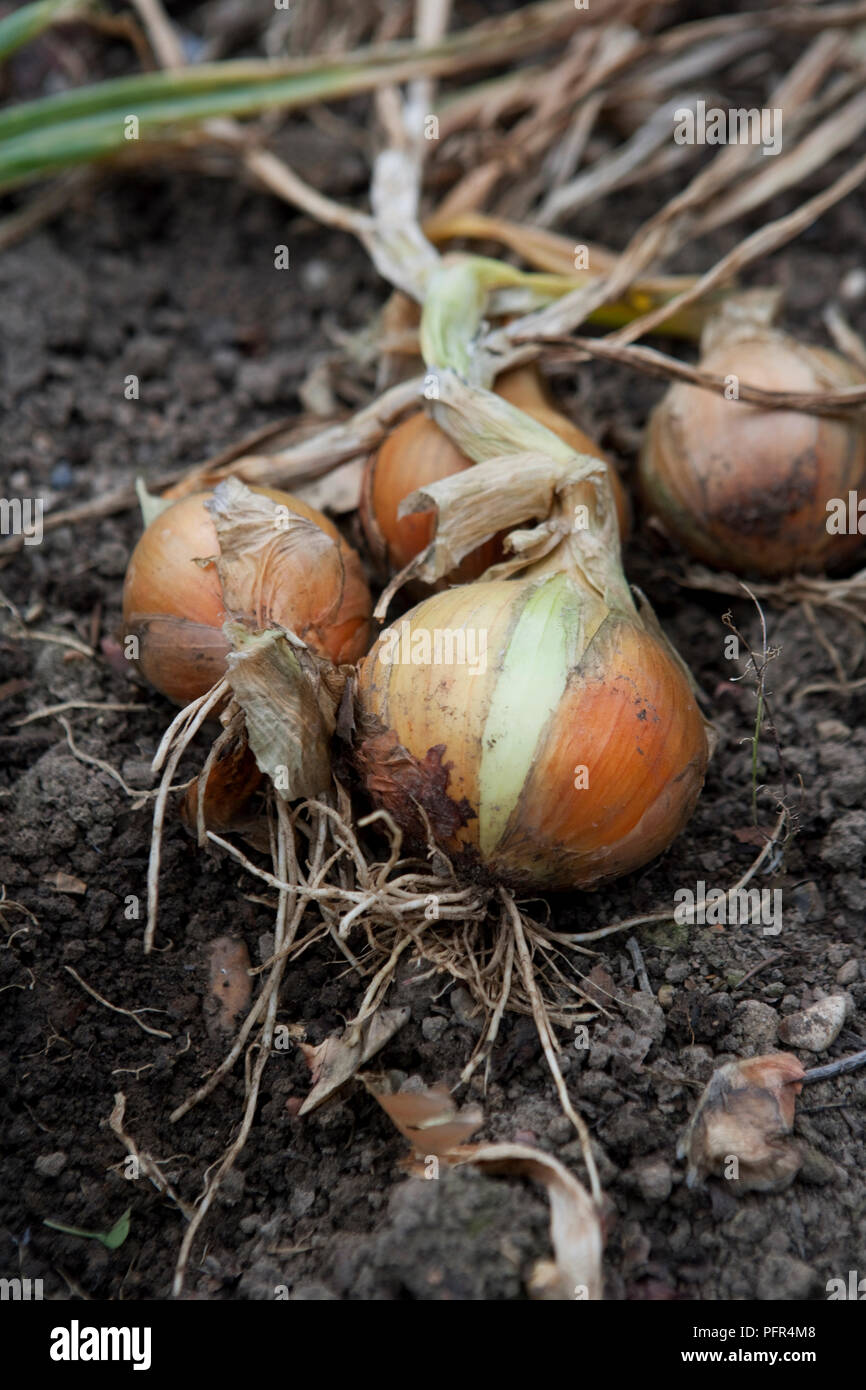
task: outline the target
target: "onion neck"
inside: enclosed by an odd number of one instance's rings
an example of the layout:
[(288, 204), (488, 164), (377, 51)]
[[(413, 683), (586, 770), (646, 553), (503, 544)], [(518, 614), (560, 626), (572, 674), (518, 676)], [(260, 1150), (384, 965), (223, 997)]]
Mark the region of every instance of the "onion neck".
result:
[(426, 395), (431, 416), (463, 453), (478, 463), (520, 454), (532, 455), (549, 462), (553, 509), (540, 529), (559, 536), (540, 560), (529, 559), (522, 574), (539, 579), (566, 572), (587, 597), (637, 617), (636, 610), (622, 568), (616, 506), (605, 461), (579, 452), (529, 412), (544, 391), (536, 369), (523, 367), (510, 375), (508, 399), (485, 388), (491, 384), (496, 370), (475, 348), (489, 294), (496, 289), (535, 278), (495, 261), (474, 257), (443, 266), (432, 279), (422, 315), (421, 344), (427, 368)]

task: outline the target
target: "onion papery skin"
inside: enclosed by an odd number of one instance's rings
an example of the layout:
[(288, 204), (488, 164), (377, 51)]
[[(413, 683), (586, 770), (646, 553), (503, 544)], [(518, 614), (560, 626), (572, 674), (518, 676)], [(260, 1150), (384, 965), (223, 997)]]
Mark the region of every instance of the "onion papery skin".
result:
[[(398, 517), (399, 504), (415, 491), (472, 467), (472, 462), (422, 410), (399, 424), (386, 438), (376, 454), (370, 456), (365, 469), (360, 512), (365, 535), (378, 564), (391, 572), (399, 572), (424, 550), (434, 536), (434, 518), (430, 511)], [(536, 368), (521, 367), (503, 374), (496, 383), (496, 392), (558, 435), (577, 452), (604, 458), (598, 446), (555, 407)], [(454, 570), (431, 587), (414, 580), (411, 588), (417, 594), (475, 580), (502, 558), (502, 538), (497, 535), (468, 554)], [(630, 526), (630, 504), (614, 467), (608, 464), (622, 539), (626, 539)]]
[[(647, 507), (692, 557), (716, 568), (773, 578), (800, 572), (815, 572), (845, 563), (862, 544), (862, 536), (828, 532), (828, 501), (866, 487), (866, 432), (861, 421), (761, 408), (678, 382), (672, 386), (649, 420), (639, 466), (640, 489)], [(722, 378), (735, 374), (742, 382), (772, 390), (818, 392), (865, 384), (866, 378), (837, 354), (802, 344), (774, 332), (716, 347), (701, 359), (701, 368)]]
[(271, 563), (266, 557), (250, 579), (241, 612), (226, 610), (216, 565), (196, 563), (221, 554), (215, 525), (205, 506), (213, 493), (191, 494), (162, 511), (145, 530), (130, 558), (123, 590), (124, 633), (139, 637), (138, 669), (149, 684), (172, 700), (183, 705), (207, 692), (225, 671), (230, 644), (221, 627), (230, 616), (254, 629), (287, 627), (319, 654), (337, 664), (359, 660), (370, 642), (372, 601), (359, 558), (328, 518), (299, 499), (275, 489), (252, 488), (303, 520), (311, 522), (338, 546), (337, 566), (318, 564), (316, 556), (305, 556), (301, 547)]
[(416, 607), (389, 632), (399, 634), (398, 654), (448, 630), (486, 632), (486, 670), (470, 676), (468, 665), (382, 659), (382, 638), (362, 663), (359, 674), (357, 763), (372, 801), (389, 812), (415, 844), (426, 842), (421, 806), (435, 841), (465, 872), (523, 889), (588, 888), (641, 867), (668, 846), (690, 817), (701, 788), (708, 758), (706, 730), (683, 669), (662, 642), (632, 617), (590, 602), (566, 574), (540, 579), (484, 581), (436, 594)]

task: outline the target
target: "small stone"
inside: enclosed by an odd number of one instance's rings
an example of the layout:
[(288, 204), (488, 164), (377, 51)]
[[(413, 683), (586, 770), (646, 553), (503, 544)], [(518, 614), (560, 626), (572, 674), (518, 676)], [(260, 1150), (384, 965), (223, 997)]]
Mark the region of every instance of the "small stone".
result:
[(861, 267), (854, 267), (845, 274), (840, 282), (839, 291), (841, 296), (848, 301), (855, 301), (863, 297), (866, 292), (866, 271)]
[(314, 1205), (316, 1198), (316, 1193), (309, 1189), (298, 1188), (294, 1191), (289, 1204), (291, 1214), (297, 1219), (303, 1217)]
[(639, 1165), (634, 1171), (634, 1177), (641, 1195), (648, 1202), (664, 1202), (670, 1196), (673, 1182), (673, 1174), (669, 1165), (664, 1159), (653, 1159)]
[(687, 962), (681, 961), (674, 961), (665, 971), (665, 980), (673, 984), (680, 983), (689, 975), (691, 967)]
[(821, 1000), (804, 1010), (787, 1016), (779, 1025), (779, 1035), (782, 1041), (790, 1046), (820, 1053), (829, 1048), (839, 1035), (848, 1011), (848, 1000), (845, 995), (836, 994)]
[(438, 1041), (448, 1026), (447, 1019), (440, 1015), (430, 1015), (423, 1020), (421, 1027), (423, 1036), (425, 1040), (433, 1042)]
[(866, 854), (866, 811), (851, 811), (838, 818), (833, 824), (821, 844), (820, 858), (834, 868), (859, 871)]
[(824, 904), (819, 890), (814, 880), (795, 886), (791, 896), (795, 907), (804, 921), (819, 920), (824, 914)]
[(67, 1162), (67, 1156), (62, 1150), (38, 1156), (34, 1163), (35, 1170), (40, 1176), (52, 1178), (58, 1177), (65, 1167)]
[(851, 729), (840, 720), (830, 719), (817, 722), (816, 729), (817, 735), (822, 742), (833, 741), (845, 741), (851, 737)]
[(663, 1009), (667, 1010), (672, 1006), (675, 996), (675, 990), (671, 984), (664, 984), (659, 989), (657, 995), (658, 1002)]
[(572, 1122), (564, 1115), (556, 1115), (547, 1126), (547, 1135), (554, 1144), (560, 1145), (568, 1142), (574, 1137), (574, 1128)]
[(132, 372), (143, 378), (151, 378), (163, 374), (169, 366), (173, 353), (172, 339), (146, 335), (142, 335), (130, 341), (127, 345), (127, 360)]
[(858, 980), (860, 971), (859, 962), (855, 959), (851, 959), (843, 964), (836, 973), (836, 982), (841, 985), (846, 986), (852, 984)]

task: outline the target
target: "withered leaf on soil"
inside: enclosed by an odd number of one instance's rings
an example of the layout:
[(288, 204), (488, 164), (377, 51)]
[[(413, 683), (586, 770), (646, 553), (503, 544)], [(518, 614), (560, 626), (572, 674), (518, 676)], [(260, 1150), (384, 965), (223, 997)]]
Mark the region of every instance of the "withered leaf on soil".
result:
[(688, 1160), (687, 1184), (693, 1186), (712, 1174), (728, 1179), (730, 1191), (781, 1191), (791, 1183), (802, 1165), (799, 1149), (791, 1138), (797, 1097), (805, 1070), (795, 1055), (778, 1052), (726, 1064), (716, 1070), (705, 1088), (687, 1130), (677, 1148), (678, 1157)]
[(560, 1161), (545, 1152), (524, 1144), (500, 1143), (472, 1145), (473, 1153), (462, 1162), (469, 1162), (485, 1171), (523, 1176), (544, 1184), (550, 1205), (550, 1230), (555, 1259), (537, 1261), (527, 1287), (531, 1297), (542, 1300), (601, 1300), (603, 1293), (602, 1258), (604, 1239), (599, 1214), (588, 1192)]
[(210, 943), (207, 952), (208, 978), (208, 995), (205, 1001), (205, 1013), (210, 1032), (233, 1032), (241, 1015), (245, 1013), (249, 1005), (252, 989), (249, 952), (243, 939), (221, 936)]
[(387, 1077), (368, 1075), (360, 1078), (419, 1156), (434, 1156), (449, 1165), (470, 1164), (493, 1175), (507, 1174), (531, 1178), (545, 1187), (550, 1205), (550, 1227), (554, 1258), (537, 1261), (527, 1286), (532, 1298), (547, 1300), (601, 1299), (603, 1289), (602, 1268), (603, 1234), (599, 1214), (589, 1194), (563, 1164), (540, 1149), (520, 1143), (465, 1143), (483, 1121), (483, 1114), (478, 1106), (459, 1110), (444, 1084), (394, 1091)]
[(351, 1026), (340, 1036), (331, 1036), (317, 1046), (300, 1045), (311, 1071), (313, 1087), (297, 1113), (301, 1115), (311, 1112), (354, 1075), (408, 1020), (411, 1011), (405, 1007), (379, 1010), (358, 1029)]
[(483, 1113), (478, 1106), (459, 1111), (447, 1087), (440, 1083), (428, 1088), (394, 1092), (386, 1076), (367, 1074), (359, 1077), (412, 1147), (417, 1156), (431, 1155), (447, 1161), (456, 1151), (467, 1152), (460, 1148), (483, 1123)]
[(44, 876), (43, 881), (46, 885), (58, 892), (63, 892), (82, 896), (87, 890), (87, 883), (78, 878), (58, 870)]

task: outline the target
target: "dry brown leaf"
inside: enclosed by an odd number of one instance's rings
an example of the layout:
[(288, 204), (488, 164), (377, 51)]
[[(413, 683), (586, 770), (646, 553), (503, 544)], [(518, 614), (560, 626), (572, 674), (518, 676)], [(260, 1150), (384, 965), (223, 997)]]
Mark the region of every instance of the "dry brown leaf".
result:
[(483, 1123), (483, 1113), (478, 1106), (459, 1111), (447, 1088), (442, 1083), (421, 1090), (392, 1092), (387, 1077), (368, 1074), (359, 1078), (385, 1111), (419, 1157), (433, 1156), (445, 1161), (453, 1161), (460, 1148)]
[(727, 1178), (733, 1191), (781, 1191), (793, 1181), (802, 1161), (797, 1145), (789, 1138), (793, 1126), (796, 1100), (805, 1070), (793, 1054), (778, 1052), (727, 1064), (715, 1070), (703, 1093), (686, 1132), (678, 1146), (678, 1157), (688, 1160), (687, 1184), (692, 1187), (711, 1175)]
[(79, 895), (83, 895), (87, 890), (87, 883), (78, 878), (58, 870), (43, 877), (43, 882), (55, 891)]
[(249, 1005), (251, 995), (250, 958), (245, 942), (237, 938), (222, 936), (211, 942), (207, 952), (209, 972), (209, 992), (204, 1005), (210, 1031), (233, 1032), (241, 1014), (245, 1013)]
[(603, 1233), (599, 1214), (589, 1194), (561, 1162), (539, 1149), (520, 1143), (465, 1143), (484, 1120), (479, 1106), (459, 1110), (447, 1088), (441, 1083), (426, 1088), (410, 1081), (405, 1089), (394, 1091), (387, 1076), (367, 1075), (360, 1078), (419, 1157), (434, 1157), (452, 1166), (470, 1164), (493, 1175), (507, 1174), (530, 1178), (544, 1185), (550, 1205), (550, 1230), (555, 1259), (538, 1261), (527, 1286), (532, 1298), (547, 1300), (600, 1300), (603, 1287), (602, 1269)]
[(603, 1295), (602, 1257), (604, 1238), (599, 1214), (588, 1192), (560, 1161), (544, 1152), (522, 1143), (474, 1144), (471, 1155), (460, 1162), (469, 1162), (485, 1171), (525, 1176), (545, 1185), (550, 1206), (550, 1230), (555, 1259), (537, 1262), (527, 1288), (531, 1297), (542, 1300), (600, 1300)]
[(314, 1110), (356, 1073), (360, 1067), (381, 1049), (409, 1018), (410, 1010), (404, 1007), (379, 1010), (359, 1028), (353, 1025), (346, 1029), (342, 1036), (331, 1036), (317, 1046), (300, 1045), (311, 1071), (313, 1087), (298, 1112), (301, 1116)]

